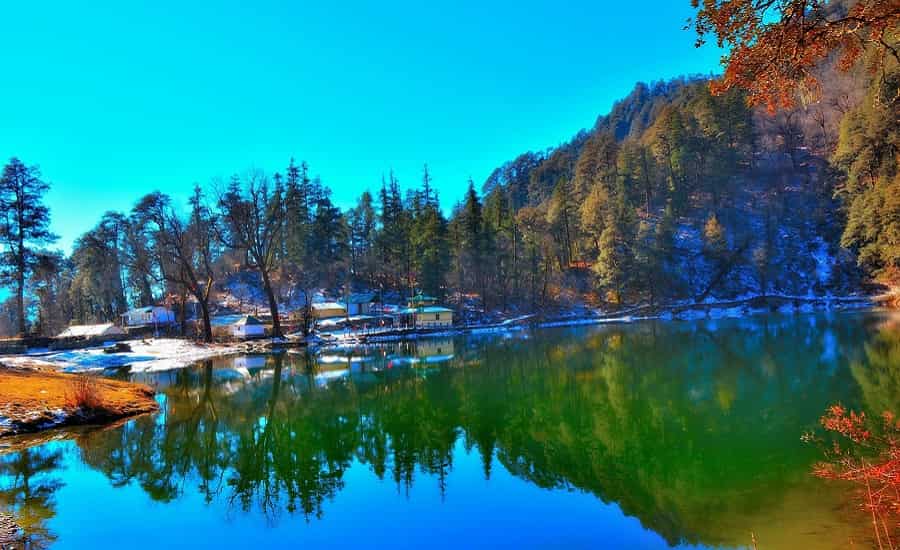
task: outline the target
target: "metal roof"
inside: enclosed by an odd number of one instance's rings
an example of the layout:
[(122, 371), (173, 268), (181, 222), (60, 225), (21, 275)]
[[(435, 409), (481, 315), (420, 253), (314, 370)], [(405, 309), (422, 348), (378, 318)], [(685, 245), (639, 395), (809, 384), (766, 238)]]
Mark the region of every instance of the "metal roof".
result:
[(57, 336), (62, 338), (77, 337), (88, 337), (110, 335), (121, 335), (125, 333), (122, 329), (111, 323), (104, 324), (88, 325), (74, 325), (69, 327)]

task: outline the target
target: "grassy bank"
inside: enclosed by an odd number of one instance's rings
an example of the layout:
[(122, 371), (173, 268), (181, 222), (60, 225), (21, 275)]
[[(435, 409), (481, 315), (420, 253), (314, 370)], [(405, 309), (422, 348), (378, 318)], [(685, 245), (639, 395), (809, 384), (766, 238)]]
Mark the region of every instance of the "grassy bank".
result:
[(0, 437), (21, 433), (33, 432), (60, 426), (101, 423), (158, 410), (153, 390), (147, 386), (85, 375), (66, 374), (53, 371), (0, 367)]

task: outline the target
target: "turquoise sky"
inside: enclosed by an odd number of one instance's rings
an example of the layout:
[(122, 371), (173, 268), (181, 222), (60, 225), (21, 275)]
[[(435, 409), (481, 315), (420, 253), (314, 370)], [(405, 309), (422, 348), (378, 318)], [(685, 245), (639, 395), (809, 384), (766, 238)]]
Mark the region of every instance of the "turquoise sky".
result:
[(640, 3), (591, 1), (551, 2), (276, 2), (221, 2), (4, 2), (0, 50), (5, 53), (0, 80), (0, 158), (16, 155), (29, 164), (39, 164), (52, 186), (48, 201), (63, 250), (107, 210), (127, 210), (139, 196), (156, 188), (184, 198), (192, 184), (250, 169), (282, 170), (292, 155), (307, 162), (332, 190), (339, 205), (350, 206), (362, 190), (378, 188), (382, 174), (393, 168), (404, 186), (416, 185), (427, 161), (446, 208), (460, 197), (469, 176), (480, 185), (494, 167), (524, 151), (558, 144), (594, 121), (638, 82), (718, 70), (719, 53), (713, 48), (694, 49), (694, 33), (682, 29), (691, 12), (689, 0), (664, 0)]

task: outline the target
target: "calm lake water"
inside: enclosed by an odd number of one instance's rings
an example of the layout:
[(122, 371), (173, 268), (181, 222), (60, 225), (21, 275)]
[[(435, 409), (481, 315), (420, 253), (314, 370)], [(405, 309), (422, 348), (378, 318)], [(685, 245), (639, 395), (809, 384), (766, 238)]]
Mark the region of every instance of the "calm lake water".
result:
[(850, 538), (865, 547), (867, 528), (843, 487), (815, 479), (808, 473), (821, 452), (799, 440), (833, 401), (874, 411), (900, 408), (900, 318), (872, 312), (777, 316), (683, 322), (653, 322), (392, 344), (330, 352), (225, 358), (177, 371), (132, 377), (158, 388), (162, 412), (110, 428), (63, 431), (59, 439), (0, 456), (0, 510), (12, 511), (36, 544), (63, 548), (332, 547), (542, 547), (555, 546), (645, 548), (680, 546), (743, 547), (756, 535), (760, 548), (845, 548)]

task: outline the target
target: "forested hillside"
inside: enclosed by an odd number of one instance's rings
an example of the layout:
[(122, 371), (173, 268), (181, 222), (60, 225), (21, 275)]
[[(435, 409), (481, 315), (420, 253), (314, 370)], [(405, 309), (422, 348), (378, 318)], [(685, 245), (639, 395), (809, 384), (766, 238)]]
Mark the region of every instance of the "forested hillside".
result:
[[(747, 106), (745, 95), (737, 90), (713, 97), (704, 79), (681, 79), (649, 85), (640, 84), (589, 132), (581, 132), (568, 143), (542, 153), (526, 153), (495, 170), (484, 186), (486, 210), (493, 232), (510, 240), (519, 232), (529, 259), (528, 269), (541, 283), (528, 291), (532, 303), (542, 303), (581, 289), (602, 304), (669, 303), (682, 300), (731, 299), (755, 294), (824, 295), (858, 291), (862, 275), (851, 251), (839, 248), (844, 219), (841, 200), (835, 195), (842, 181), (832, 157), (839, 138), (839, 121), (859, 103), (864, 90), (849, 77), (834, 73), (833, 95), (813, 104), (774, 115)], [(497, 257), (499, 274), (515, 262), (502, 251)], [(513, 289), (498, 289), (501, 296)]]
[[(547, 312), (575, 306), (597, 307), (610, 312), (639, 304), (657, 308), (677, 304), (745, 299), (758, 296), (821, 297), (878, 291), (873, 282), (894, 283), (900, 266), (900, 176), (897, 171), (900, 69), (896, 57), (865, 48), (854, 54), (867, 62), (854, 64), (832, 52), (810, 65), (805, 82), (815, 82), (816, 94), (795, 86), (789, 96), (764, 94), (753, 87), (758, 81), (728, 87), (729, 79), (682, 78), (636, 86), (630, 94), (570, 141), (543, 151), (526, 152), (496, 168), (481, 186), (469, 180), (466, 194), (451, 209), (441, 205), (426, 165), (419, 184), (401, 183), (390, 172), (346, 212), (334, 205), (328, 185), (311, 176), (307, 164), (291, 160), (282, 172), (251, 171), (195, 189), (189, 204), (181, 205), (162, 193), (149, 193), (128, 212), (110, 212), (76, 242), (71, 256), (49, 250), (54, 239), (47, 230), (49, 214), (40, 201), (47, 187), (38, 170), (12, 158), (3, 172), (0, 203), (9, 214), (2, 229), (5, 283), (15, 291), (0, 315), (0, 331), (53, 334), (70, 322), (113, 321), (129, 307), (163, 302), (186, 309), (190, 302), (209, 339), (209, 317), (221, 308), (250, 306), (271, 312), (278, 335), (280, 312), (307, 312), (314, 293), (339, 297), (356, 290), (374, 290), (398, 302), (420, 290), (479, 315), (494, 312)], [(848, 3), (833, 4), (827, 18), (845, 9)], [(876, 23), (898, 15), (889, 9)]]

